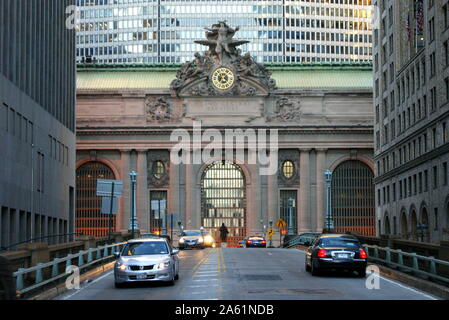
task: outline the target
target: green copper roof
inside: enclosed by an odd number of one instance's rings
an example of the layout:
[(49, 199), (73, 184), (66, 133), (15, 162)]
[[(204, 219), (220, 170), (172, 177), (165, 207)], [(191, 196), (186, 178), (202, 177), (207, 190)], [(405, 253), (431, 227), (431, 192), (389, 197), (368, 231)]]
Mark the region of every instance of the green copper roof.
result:
[[(266, 66), (272, 73), (272, 78), (276, 80), (279, 89), (341, 89), (372, 90), (373, 84), (373, 78), (372, 69), (370, 64), (312, 64), (290, 65), (275, 64)], [(77, 80), (77, 90), (137, 90), (142, 89), (147, 90), (168, 89), (172, 80), (175, 79), (179, 65), (83, 65), (78, 67)]]

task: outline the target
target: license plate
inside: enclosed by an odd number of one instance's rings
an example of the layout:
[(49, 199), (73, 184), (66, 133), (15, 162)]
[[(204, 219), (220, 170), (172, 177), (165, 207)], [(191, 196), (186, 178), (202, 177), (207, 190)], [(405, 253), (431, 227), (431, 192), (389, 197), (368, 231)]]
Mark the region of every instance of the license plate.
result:
[(138, 274), (137, 277), (137, 279), (146, 279), (147, 278), (147, 274)]
[(349, 255), (347, 254), (339, 254), (338, 253), (337, 258), (342, 259), (348, 259), (349, 257)]

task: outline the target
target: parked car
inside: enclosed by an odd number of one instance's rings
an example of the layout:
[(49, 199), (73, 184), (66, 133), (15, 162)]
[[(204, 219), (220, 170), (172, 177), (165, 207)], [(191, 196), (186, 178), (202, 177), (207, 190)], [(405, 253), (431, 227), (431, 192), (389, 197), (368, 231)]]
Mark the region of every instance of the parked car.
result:
[(202, 236), (201, 230), (185, 230), (181, 233), (181, 237), (179, 238), (178, 245), (179, 249), (181, 250), (189, 248), (197, 248), (204, 249), (205, 247), (203, 235)]
[(179, 261), (178, 254), (179, 250), (173, 248), (166, 239), (160, 238), (152, 238), (150, 239), (138, 239), (128, 241), (122, 251), (115, 253), (117, 259), (115, 264), (114, 271), (115, 287), (120, 288), (127, 283), (145, 281), (163, 281), (173, 285), (179, 277)]
[(243, 241), (239, 241), (237, 245), (237, 248), (244, 248), (246, 243), (246, 240), (241, 240)]
[(250, 236), (246, 241), (246, 248), (266, 248), (267, 244), (267, 242), (264, 237), (256, 236)]
[(316, 238), (306, 252), (305, 267), (306, 271), (311, 272), (314, 276), (319, 274), (319, 272), (325, 270), (329, 271), (334, 270), (341, 270), (356, 271), (360, 277), (366, 277), (367, 257), (367, 253), (363, 248), (361, 243), (355, 236), (344, 234), (326, 234)]
[(203, 237), (204, 241), (204, 246), (207, 247), (215, 247), (216, 243), (214, 238), (210, 232), (203, 230), (201, 233)]

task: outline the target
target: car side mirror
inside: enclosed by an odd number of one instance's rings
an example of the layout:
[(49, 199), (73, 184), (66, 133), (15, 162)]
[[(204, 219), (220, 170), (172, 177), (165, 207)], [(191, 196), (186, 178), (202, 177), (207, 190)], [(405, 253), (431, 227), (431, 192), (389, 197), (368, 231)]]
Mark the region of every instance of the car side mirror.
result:
[(173, 249), (172, 251), (172, 255), (177, 255), (179, 252), (179, 250), (177, 249)]
[(114, 254), (113, 254), (116, 259), (120, 257), (120, 252), (114, 252)]

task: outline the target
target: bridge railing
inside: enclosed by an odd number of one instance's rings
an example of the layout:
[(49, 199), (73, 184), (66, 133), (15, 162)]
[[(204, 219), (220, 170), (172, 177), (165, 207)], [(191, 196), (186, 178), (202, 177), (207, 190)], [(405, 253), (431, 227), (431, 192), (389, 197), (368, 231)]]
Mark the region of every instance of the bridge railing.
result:
[(449, 284), (449, 262), (447, 261), (437, 259), (431, 256), (430, 257), (426, 256), (418, 255), (414, 253), (405, 252), (401, 250), (396, 250), (386, 247), (380, 247), (376, 245), (363, 245), (367, 252), (369, 260), (375, 262), (404, 271), (414, 273), (412, 274), (421, 278), (436, 280), (440, 281), (447, 285)]
[(69, 266), (77, 266), (81, 274), (85, 270), (92, 266), (102, 263), (104, 263), (114, 258), (114, 252), (121, 251), (126, 242), (122, 242), (114, 244), (101, 246), (85, 250), (81, 250), (76, 254), (70, 254), (63, 258), (55, 258), (54, 260), (47, 263), (40, 263), (35, 266), (28, 268), (21, 268), (12, 274), (14, 275), (16, 286), (16, 295), (21, 296), (36, 290), (41, 289), (50, 284), (58, 283), (62, 279), (69, 275), (66, 271)]

